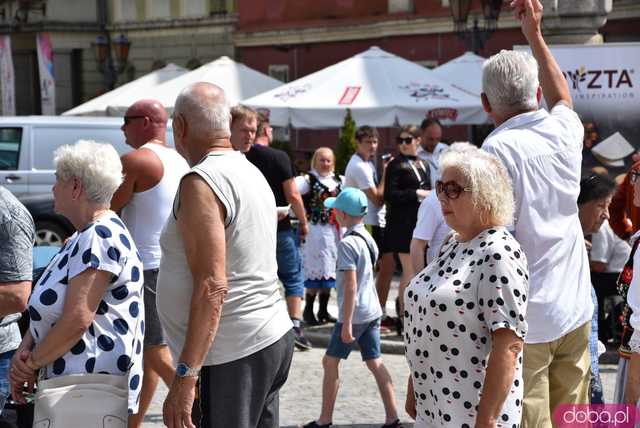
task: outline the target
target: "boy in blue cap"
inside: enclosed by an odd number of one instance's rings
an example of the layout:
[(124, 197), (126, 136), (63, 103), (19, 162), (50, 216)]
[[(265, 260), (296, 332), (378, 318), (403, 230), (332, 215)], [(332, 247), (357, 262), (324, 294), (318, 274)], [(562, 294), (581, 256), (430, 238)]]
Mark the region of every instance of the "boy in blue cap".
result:
[(380, 321), (382, 314), (374, 282), (373, 268), (378, 256), (378, 249), (373, 239), (364, 227), (363, 218), (367, 212), (367, 197), (361, 190), (354, 188), (346, 188), (335, 198), (327, 198), (324, 203), (326, 207), (335, 209), (336, 219), (341, 226), (346, 227), (347, 231), (338, 246), (336, 281), (339, 310), (338, 322), (335, 324), (330, 342), (323, 360), (324, 373), (321, 415), (318, 420), (306, 424), (303, 428), (327, 428), (331, 426), (332, 416), (339, 385), (339, 373), (338, 368), (340, 359), (346, 359), (351, 351), (353, 342), (357, 340), (363, 360), (375, 378), (382, 398), (386, 415), (386, 422), (383, 428), (402, 428), (398, 416), (392, 380), (382, 361), (380, 349)]

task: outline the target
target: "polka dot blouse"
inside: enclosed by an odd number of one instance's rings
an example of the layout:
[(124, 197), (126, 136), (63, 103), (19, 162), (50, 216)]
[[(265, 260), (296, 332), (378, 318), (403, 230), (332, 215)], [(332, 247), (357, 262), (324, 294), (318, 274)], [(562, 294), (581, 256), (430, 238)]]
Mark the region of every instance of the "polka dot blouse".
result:
[(46, 367), (46, 376), (50, 378), (63, 375), (93, 373), (124, 375), (129, 371), (129, 413), (137, 412), (142, 376), (142, 348), (144, 329), (144, 310), (142, 296), (142, 263), (129, 232), (116, 214), (110, 213), (103, 216), (80, 232), (75, 233), (50, 263), (35, 287), (29, 301), (30, 331), (37, 344), (43, 339), (62, 314), (67, 286), (70, 280), (90, 268), (113, 273), (107, 291), (100, 302), (93, 322), (77, 343), (64, 355)]
[[(412, 280), (405, 292), (405, 340), (407, 357), (411, 371), (417, 406), (416, 427), (474, 427), (491, 349), (491, 332), (503, 328), (511, 329), (519, 337), (524, 339), (527, 329), (525, 318), (528, 287), (528, 277), (526, 259), (518, 243), (505, 228), (492, 228), (484, 231), (468, 242), (458, 242), (453, 238), (443, 246), (440, 255)], [(515, 376), (498, 421), (498, 427), (520, 427), (523, 391), (522, 376), (522, 354), (517, 361)]]

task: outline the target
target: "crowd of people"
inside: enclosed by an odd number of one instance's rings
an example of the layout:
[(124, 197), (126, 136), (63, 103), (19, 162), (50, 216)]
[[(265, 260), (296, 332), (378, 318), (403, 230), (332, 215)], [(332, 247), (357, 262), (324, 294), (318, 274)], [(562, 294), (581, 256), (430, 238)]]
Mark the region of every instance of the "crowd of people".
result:
[[(583, 125), (574, 110), (566, 81), (541, 34), (542, 6), (538, 0), (513, 0), (512, 5), (533, 54), (505, 50), (489, 58), (483, 66), (482, 104), (496, 127), (479, 148), (467, 143), (443, 144), (441, 123), (432, 119), (398, 129), (396, 156), (378, 161), (379, 136), (375, 128), (362, 125), (355, 134), (356, 149), (342, 176), (335, 171), (336, 159), (330, 147), (317, 148), (308, 173), (296, 176), (287, 153), (270, 147), (273, 136), (267, 117), (245, 106), (229, 107), (223, 88), (205, 82), (186, 86), (176, 101), (172, 117), (175, 150), (166, 143), (167, 113), (158, 100), (140, 100), (127, 109), (122, 130), (132, 151), (120, 157), (112, 146), (88, 140), (62, 146), (55, 153), (55, 211), (68, 219), (76, 230), (33, 282), (32, 260), (34, 225), (29, 213), (12, 194), (0, 186), (0, 410), (9, 397), (20, 406), (35, 399), (34, 426), (103, 426), (140, 427), (160, 379), (170, 388), (162, 409), (166, 427), (279, 427), (279, 390), (287, 380), (295, 348), (312, 349), (303, 327), (335, 323), (322, 363), (323, 373), (321, 415), (304, 427), (330, 428), (339, 388), (339, 365), (356, 346), (377, 384), (386, 416), (383, 428), (402, 428), (393, 382), (381, 356), (381, 332), (396, 326), (403, 334), (409, 371), (404, 408), (418, 427), (552, 427), (558, 405), (603, 404), (598, 365), (598, 342), (611, 339), (604, 308), (607, 297), (619, 294), (624, 300), (622, 342), (615, 402), (635, 405), (640, 395), (640, 276), (635, 268), (640, 231), (640, 162), (634, 165), (621, 186), (599, 173), (582, 176)], [(390, 285), (397, 263), (401, 268), (397, 321), (385, 313)], [(328, 312), (332, 289), (337, 294), (338, 314)], [(18, 326), (21, 311), (28, 315), (28, 328), (21, 333)], [(538, 108), (543, 95), (549, 110)]]

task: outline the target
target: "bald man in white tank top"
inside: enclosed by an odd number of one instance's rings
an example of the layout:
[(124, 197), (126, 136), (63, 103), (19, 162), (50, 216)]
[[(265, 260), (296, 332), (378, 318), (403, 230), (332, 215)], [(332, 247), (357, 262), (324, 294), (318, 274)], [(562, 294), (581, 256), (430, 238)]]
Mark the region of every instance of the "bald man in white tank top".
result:
[(144, 268), (145, 329), (144, 352), (144, 374), (138, 413), (129, 417), (129, 428), (140, 428), (160, 378), (169, 386), (174, 378), (173, 362), (158, 318), (155, 301), (160, 252), (159, 236), (173, 205), (173, 200), (181, 178), (190, 169), (184, 158), (166, 144), (166, 128), (168, 115), (161, 103), (155, 100), (141, 100), (130, 106), (124, 117), (124, 123), (121, 128), (126, 138), (126, 143), (135, 149), (121, 157), (123, 166), (124, 182), (113, 197), (111, 208), (115, 211), (121, 211), (121, 217), (130, 231), (139, 251)]

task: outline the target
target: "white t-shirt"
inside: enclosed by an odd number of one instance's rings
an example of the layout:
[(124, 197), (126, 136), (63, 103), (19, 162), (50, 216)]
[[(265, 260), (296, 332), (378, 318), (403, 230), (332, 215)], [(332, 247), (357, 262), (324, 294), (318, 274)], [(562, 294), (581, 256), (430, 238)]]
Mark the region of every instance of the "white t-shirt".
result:
[(578, 114), (560, 102), (549, 112), (543, 109), (518, 115), (508, 120), (495, 129), (484, 142), (483, 149), (497, 156), (506, 167), (513, 182), (515, 201), (515, 236), (524, 250), (529, 264), (530, 278), (530, 298), (527, 311), (529, 330), (526, 343), (544, 343), (556, 340), (589, 321), (593, 313), (589, 267), (583, 234), (578, 216), (577, 200), (580, 188), (583, 130)]
[(630, 245), (625, 241), (619, 238), (613, 231), (610, 226), (609, 222), (605, 220), (599, 231), (592, 235), (592, 239), (591, 260), (597, 262), (606, 263), (605, 272), (612, 273), (618, 273), (622, 271), (628, 259), (631, 249)]
[[(237, 360), (261, 350), (276, 342), (293, 327), (278, 285), (276, 253), (276, 234), (277, 216), (274, 196), (263, 174), (238, 151), (220, 151), (211, 153), (191, 170), (204, 179), (224, 206), (226, 211), (225, 224), (226, 273), (229, 290), (224, 300), (218, 329), (212, 345), (202, 365), (217, 365)], [(182, 237), (176, 223), (175, 213), (180, 201), (177, 196), (173, 212), (169, 217), (160, 239), (162, 255), (157, 286), (157, 303), (158, 313), (166, 334), (168, 344), (175, 362), (184, 348), (189, 317), (189, 310), (193, 289), (193, 278), (186, 259)]]
[(448, 149), (448, 145), (440, 142), (435, 147), (433, 152), (429, 152), (425, 150), (421, 147), (419, 147), (417, 152), (417, 156), (428, 164), (430, 169), (430, 174), (431, 188), (434, 189), (435, 187), (435, 182), (440, 178), (439, 163), (440, 156)]
[(443, 243), (451, 229), (446, 223), (442, 214), (441, 205), (434, 190), (421, 202), (417, 216), (417, 222), (413, 232), (413, 238), (428, 241), (428, 247), (426, 257), (427, 264), (436, 258)]
[[(358, 154), (354, 154), (348, 163), (345, 172), (345, 187), (354, 187), (363, 190), (377, 187), (378, 180), (375, 165), (370, 161), (364, 161)], [(364, 220), (364, 224), (381, 227), (385, 227), (385, 213), (384, 206), (380, 207), (368, 198), (368, 210)]]

